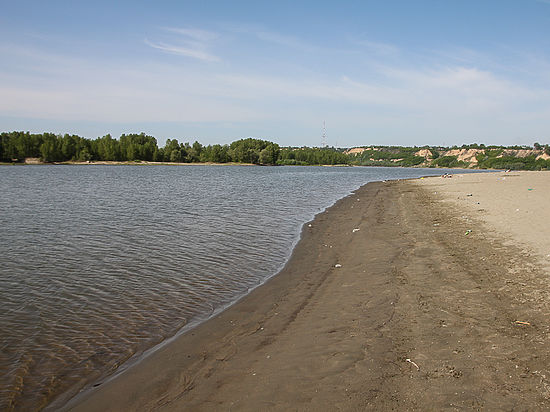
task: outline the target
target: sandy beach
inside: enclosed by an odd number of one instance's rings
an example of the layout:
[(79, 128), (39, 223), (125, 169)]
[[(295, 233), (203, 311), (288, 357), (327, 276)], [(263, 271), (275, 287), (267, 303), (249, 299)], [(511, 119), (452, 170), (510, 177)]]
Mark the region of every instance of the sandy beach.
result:
[(519, 245), (529, 254), (539, 255), (543, 264), (550, 264), (550, 174), (542, 172), (520, 171), (476, 174), (459, 174), (449, 179), (420, 179), (415, 181), (425, 188), (439, 193), (443, 201), (452, 204), (468, 212), (468, 215), (487, 223), (488, 230), (492, 231), (493, 235), (508, 242), (513, 245)]
[(550, 258), (550, 174), (543, 171), (481, 174), (368, 184), (335, 204), (303, 228), (302, 237), (287, 265), (279, 274), (221, 314), (180, 337), (116, 377), (73, 399), (63, 410), (86, 411), (201, 411), (224, 410), (256, 411), (383, 410), (547, 410), (550, 405), (550, 291), (548, 262)]

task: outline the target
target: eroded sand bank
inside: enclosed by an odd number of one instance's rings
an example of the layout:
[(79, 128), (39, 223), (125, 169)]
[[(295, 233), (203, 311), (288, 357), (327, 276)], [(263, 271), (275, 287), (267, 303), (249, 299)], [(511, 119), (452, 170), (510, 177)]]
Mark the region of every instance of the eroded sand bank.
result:
[[(142, 410), (191, 411), (204, 410), (448, 410), (463, 409), (510, 410), (542, 410), (550, 406), (549, 273), (541, 266), (539, 257), (492, 234), (489, 224), (460, 204), (445, 201), (444, 189), (451, 194), (455, 187), (446, 182), (436, 190), (425, 178), (420, 185), (411, 181), (368, 184), (317, 217), (310, 227), (305, 224), (302, 238), (285, 270), (223, 313), (176, 340), (109, 383), (103, 384), (68, 407), (75, 411)], [(474, 185), (462, 188), (474, 197)], [(453, 184), (468, 181), (454, 176)]]

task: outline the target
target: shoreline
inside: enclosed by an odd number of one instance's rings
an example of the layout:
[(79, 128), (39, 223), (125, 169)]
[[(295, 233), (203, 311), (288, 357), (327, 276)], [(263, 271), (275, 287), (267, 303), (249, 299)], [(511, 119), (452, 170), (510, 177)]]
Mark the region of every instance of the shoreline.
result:
[(202, 162), (188, 163), (166, 162), (140, 161), (77, 161), (55, 162), (46, 162), (39, 161), (30, 163), (22, 162), (0, 162), (0, 166), (33, 166), (56, 165), (79, 165), (83, 166), (104, 165), (109, 165), (118, 166), (122, 165), (139, 166), (155, 165), (172, 166), (206, 166), (204, 165), (213, 166), (260, 166), (252, 163), (242, 163), (230, 162), (224, 163)]
[[(95, 387), (108, 383), (122, 374), (128, 369), (138, 364), (165, 346), (170, 345), (176, 340), (200, 326), (204, 323), (208, 322), (242, 300), (276, 276), (285, 268), (293, 254), (296, 247), (301, 241), (307, 225), (317, 219), (317, 217), (336, 205), (339, 202), (352, 195), (359, 190), (370, 184), (389, 182), (393, 180), (376, 181), (364, 184), (342, 198), (338, 199), (321, 211), (317, 212), (311, 220), (303, 223), (298, 236), (293, 244), (286, 262), (273, 274), (265, 279), (263, 282), (248, 290), (246, 294), (217, 308), (210, 316), (193, 319), (181, 329), (171, 336), (159, 343), (141, 352), (135, 354), (121, 363), (118, 368), (102, 374), (94, 379), (89, 381), (81, 388), (74, 387), (65, 392), (60, 394), (47, 404), (45, 410), (56, 410), (73, 402), (89, 392), (93, 392)], [(418, 179), (418, 176), (413, 178), (407, 178), (395, 179), (395, 181), (402, 181), (414, 179)], [(180, 165), (206, 165), (201, 163), (190, 164), (184, 163)], [(218, 164), (221, 165), (230, 165), (228, 164)], [(255, 165), (250, 164), (250, 166), (259, 166)]]
[[(548, 325), (544, 296), (545, 272), (534, 257), (525, 255), (522, 250), (480, 230), (464, 236), (463, 207), (447, 203), (414, 180), (369, 183), (317, 215), (311, 223), (303, 225), (301, 237), (284, 269), (227, 309), (175, 339), (118, 376), (72, 399), (62, 410), (203, 410), (235, 408), (239, 410), (282, 409), (315, 410), (329, 405), (343, 409), (414, 409), (431, 404), (436, 409), (455, 407), (509, 409), (514, 405), (537, 410), (550, 398), (550, 385), (539, 365), (549, 360)], [(468, 226), (483, 227), (487, 224), (471, 216)], [(440, 183), (435, 177), (421, 182)]]
[[(105, 313), (105, 317), (103, 320), (101, 315), (102, 311), (90, 310), (86, 308), (90, 314), (96, 314), (99, 320), (98, 325), (106, 325), (102, 329), (106, 335), (112, 339), (114, 344), (110, 345), (93, 345), (79, 346), (79, 340), (73, 341), (71, 336), (82, 336), (93, 342), (100, 342), (105, 339), (100, 335), (101, 331), (88, 322), (75, 323), (74, 328), (67, 328), (67, 340), (58, 339), (58, 341), (62, 341), (67, 344), (66, 346), (75, 348), (75, 352), (76, 357), (80, 358), (78, 363), (74, 363), (56, 362), (52, 363), (50, 367), (34, 368), (34, 364), (30, 364), (34, 369), (29, 369), (22, 387), (13, 392), (12, 403), (17, 408), (27, 405), (32, 408), (32, 405), (37, 405), (41, 408), (55, 400), (69, 393), (75, 393), (80, 392), (80, 389), (86, 386), (91, 382), (104, 382), (98, 379), (117, 373), (131, 363), (129, 360), (139, 359), (150, 347), (155, 346), (159, 343), (168, 339), (178, 333), (182, 328), (183, 321), (177, 323), (175, 327), (163, 329), (163, 336), (154, 340), (151, 344), (139, 344), (145, 340), (139, 339), (134, 340), (130, 339), (127, 347), (125, 343), (122, 332), (133, 329), (131, 325), (135, 322), (140, 322), (138, 318), (141, 311), (122, 312), (122, 308), (118, 310), (116, 300), (109, 299), (104, 301), (106, 306), (113, 304), (114, 312)], [(277, 226), (277, 222), (270, 222), (268, 226), (274, 228), (271, 234), (253, 221), (251, 221), (249, 216), (243, 214), (241, 222), (246, 227), (251, 226), (252, 232), (247, 229), (244, 235), (249, 238), (248, 234), (255, 233), (260, 234), (262, 230), (267, 236), (266, 241), (259, 245), (259, 249), (253, 248), (242, 249), (244, 253), (248, 250), (252, 251), (252, 256), (243, 256), (239, 258), (249, 262), (251, 266), (246, 264), (235, 265), (235, 261), (230, 265), (235, 269), (231, 272), (225, 271), (230, 279), (234, 279), (234, 284), (238, 284), (242, 285), (246, 282), (247, 287), (229, 291), (226, 289), (217, 288), (216, 292), (220, 292), (220, 295), (228, 295), (227, 301), (232, 302), (239, 298), (231, 293), (235, 292), (241, 296), (260, 283), (264, 282), (266, 278), (278, 272), (289, 258), (296, 243), (299, 239), (301, 230), (304, 223), (314, 218), (314, 216), (339, 199), (339, 198), (348, 194), (360, 185), (365, 183), (365, 176), (378, 176), (378, 179), (386, 178), (415, 175), (418, 177), (434, 171), (427, 170), (423, 169), (419, 170), (405, 169), (401, 170), (381, 169), (356, 169), (356, 171), (350, 169), (340, 171), (347, 173), (330, 174), (330, 181), (334, 175), (338, 180), (350, 175), (350, 180), (346, 183), (334, 187), (339, 195), (335, 196), (333, 191), (327, 191), (328, 186), (322, 189), (327, 192), (327, 196), (319, 196), (319, 193), (311, 199), (315, 201), (312, 203), (318, 206), (313, 209), (303, 207), (309, 205), (309, 197), (305, 199), (303, 193), (296, 193), (296, 199), (303, 199), (304, 204), (297, 204), (297, 211), (288, 209), (292, 216), (285, 217)], [(38, 168), (30, 169), (26, 172), (22, 169), (15, 168), (10, 172), (6, 174), (7, 179), (18, 178), (18, 176), (25, 176), (29, 177), (34, 176), (41, 171), (51, 176), (57, 176), (61, 179), (54, 179), (59, 180), (60, 186), (66, 194), (74, 193), (74, 201), (72, 195), (59, 197), (59, 205), (67, 205), (66, 207), (79, 203), (79, 199), (87, 203), (89, 196), (81, 197), (83, 192), (73, 192), (74, 188), (78, 187), (77, 182), (66, 174), (71, 168), (69, 167), (58, 169), (54, 167), (44, 169)], [(263, 257), (256, 250), (265, 250), (266, 256), (270, 256), (271, 242), (276, 246), (280, 244), (282, 239), (286, 239), (284, 243), (287, 247), (276, 249), (279, 258), (274, 265), (272, 259), (265, 263), (270, 265), (271, 270), (267, 270), (261, 271)], [(58, 351), (59, 346), (48, 346), (48, 342), (44, 342), (44, 347), (40, 348), (37, 344), (38, 349), (52, 357), (59, 353), (59, 359), (71, 358), (73, 352), (63, 350), (65, 345), (61, 346), (62, 349)], [(191, 322), (198, 318), (204, 319), (210, 316), (214, 311), (210, 305), (205, 305), (205, 311), (197, 314), (185, 317), (185, 322)], [(261, 175), (265, 175), (265, 173), (279, 175), (278, 170), (282, 173), (287, 172), (294, 176), (293, 170), (299, 170), (286, 168), (286, 172), (282, 169), (255, 169), (258, 173), (262, 171)], [(148, 332), (156, 333), (154, 327), (157, 323), (141, 322), (145, 327), (139, 329), (143, 336), (149, 336)], [(118, 280), (113, 286), (113, 295), (119, 295), (123, 300), (127, 300), (127, 294), (124, 289), (119, 287)], [(254, 277), (256, 273), (261, 273), (266, 275), (260, 277), (256, 276), (257, 281), (250, 283), (244, 278), (240, 278), (239, 274), (242, 270), (244, 274), (251, 273)], [(183, 289), (178, 288), (172, 291), (166, 291), (170, 294), (175, 293), (184, 298), (180, 301), (186, 302), (191, 301), (186, 296), (194, 296), (194, 291), (190, 290), (191, 295), (187, 295), (180, 291), (185, 288), (185, 284)], [(316, 176), (313, 181), (324, 180), (325, 174), (321, 173), (320, 178), (315, 170), (311, 169), (308, 173), (304, 168), (305, 177), (310, 175)], [(46, 381), (42, 380), (42, 382), (47, 382), (47, 385), (34, 385), (43, 375), (56, 376)], [(161, 292), (152, 296), (153, 300), (166, 300), (166, 294)], [(131, 321), (127, 324), (117, 319), (116, 313), (121, 313)], [(66, 324), (71, 324), (72, 315), (68, 315), (67, 317), (59, 318), (59, 322)], [(146, 299), (141, 300), (142, 293), (136, 295), (136, 303), (145, 302), (145, 305), (151, 306)], [(187, 270), (180, 271), (177, 264), (168, 268), (171, 270), (175, 270), (179, 273), (192, 273)], [(91, 174), (95, 175), (100, 172), (99, 169), (106, 171), (111, 167), (107, 166), (99, 166), (99, 168)], [(157, 167), (156, 175), (165, 175), (161, 170), (169, 171), (169, 168)], [(235, 251), (230, 245), (224, 252), (224, 256), (231, 257), (231, 250)], [(301, 209), (307, 214), (300, 214), (300, 219), (292, 218), (293, 215)], [(8, 185), (7, 190), (11, 197), (17, 198), (19, 193), (14, 193), (9, 190), (12, 185)], [(283, 238), (268, 240), (275, 232), (279, 233)], [(128, 268), (133, 268), (141, 274), (140, 266), (134, 266), (130, 261)], [(130, 168), (125, 168), (126, 172), (120, 171), (123, 176), (137, 169)], [(41, 193), (43, 189), (39, 185), (30, 193)], [(94, 186), (100, 187), (104, 187), (107, 182), (101, 178), (99, 186), (94, 183)], [(101, 202), (101, 196), (93, 195), (91, 199), (93, 203), (96, 200)], [(232, 173), (228, 171), (229, 175), (242, 174), (237, 170), (240, 168), (235, 168)], [(66, 186), (68, 190), (63, 187), (67, 182), (65, 175), (72, 182), (70, 186)], [(72, 306), (78, 299), (67, 300), (67, 305)], [(151, 290), (155, 291), (154, 281), (151, 288), (143, 291), (147, 294)], [(167, 302), (167, 305), (173, 307), (177, 303), (173, 300)], [(194, 308), (189, 309), (187, 307), (180, 309), (187, 314)], [(287, 220), (293, 224), (290, 226), (282, 225), (282, 222)], [(78, 250), (74, 250), (74, 257), (78, 259), (80, 258)], [(204, 273), (209, 273), (211, 269), (203, 265)], [(121, 353), (120, 357), (113, 359), (112, 353)], [(293, 204), (283, 205), (284, 209), (290, 207), (294, 209)], [(88, 255), (82, 257), (82, 263), (86, 263)], [(39, 357), (33, 356), (38, 362), (43, 362), (39, 354)], [(95, 230), (89, 230), (91, 237), (95, 236)], [(213, 261), (214, 268), (218, 267), (219, 262)], [(224, 302), (220, 302), (217, 306), (226, 306), (224, 298)], [(203, 174), (192, 173), (199, 179)], [(32, 185), (33, 181), (39, 181), (42, 179), (34, 179), (28, 183)], [(31, 344), (28, 348), (31, 353), (34, 349)], [(265, 214), (260, 212), (260, 222)], [(90, 302), (90, 309), (94, 304), (93, 298)], [(86, 172), (85, 167), (78, 174)], [(87, 312), (85, 310), (81, 315), (85, 317)], [(319, 168), (313, 168), (319, 172), (323, 171)], [(119, 270), (111, 266), (111, 270), (117, 271)], [(243, 244), (248, 241), (245, 239), (241, 239)], [(236, 244), (240, 247), (241, 243), (239, 240)], [(107, 262), (105, 268), (109, 268), (109, 262)], [(34, 402), (34, 399), (40, 399), (40, 402)], [(35, 390), (37, 386), (44, 389)], [(98, 261), (92, 261), (92, 266)], [(217, 168), (210, 169), (211, 173)], [(218, 173), (210, 174), (215, 177)], [(250, 268), (259, 269), (257, 272)], [(155, 254), (152, 258), (158, 259)], [(144, 316), (151, 315), (145, 312)], [(113, 173), (117, 168), (112, 168)], [(219, 168), (220, 173), (224, 168)], [(50, 194), (45, 194), (48, 199)], [(142, 234), (147, 238), (147, 233)], [(209, 167), (205, 166), (205, 172)], [(69, 249), (69, 255), (73, 255)], [(185, 258), (179, 260), (185, 262)], [(175, 312), (167, 312), (169, 315)], [(75, 313), (75, 317), (81, 317)], [(15, 337), (19, 331), (13, 334)], [(132, 289), (127, 292), (133, 293)], [(314, 189), (315, 185), (309, 187)], [(245, 169), (241, 168), (244, 174)], [(97, 234), (103, 233), (100, 230)], [(176, 323), (179, 319), (176, 316)], [(119, 177), (119, 172), (115, 174)], [(17, 226), (13, 228), (17, 231)], [(185, 252), (182, 257), (186, 257)], [(99, 339), (94, 337), (99, 335)], [(21, 346), (22, 351), (25, 346)], [(236, 255), (233, 260), (238, 258)], [(143, 279), (146, 283), (147, 278)], [(135, 336), (131, 333), (130, 337)], [(58, 369), (62, 372), (57, 373)], [(95, 190), (94, 193), (100, 193)], [(131, 198), (132, 194), (128, 192)], [(201, 263), (195, 260), (197, 264)], [(120, 325), (120, 334), (118, 331)], [(44, 310), (48, 309), (47, 305)], [(56, 193), (55, 189), (52, 193)], [(155, 199), (152, 203), (156, 203)], [(237, 213), (237, 217), (241, 216)], [(126, 220), (122, 219), (122, 223)], [(40, 242), (39, 238), (36, 242)], [(120, 279), (124, 280), (124, 276)], [(201, 316), (204, 312), (205, 316)], [(14, 348), (18, 348), (17, 344)], [(11, 220), (16, 222), (16, 219)], [(103, 271), (103, 266), (100, 267)], [(194, 271), (195, 275), (198, 272)], [(348, 188), (343, 190), (346, 186)], [(78, 272), (78, 265), (76, 269)], [(116, 293), (117, 290), (121, 292)], [(19, 169), (22, 173), (18, 172)]]
[(46, 162), (39, 161), (30, 163), (20, 162), (0, 162), (0, 166), (35, 166), (58, 165), (83, 166), (105, 165), (118, 166), (242, 166), (273, 167), (344, 167), (373, 168), (393, 168), (416, 169), (451, 170), (458, 172), (466, 170), (470, 171), (474, 170), (482, 172), (485, 171), (489, 173), (501, 171), (501, 169), (481, 169), (473, 167), (472, 168), (440, 167), (439, 166), (431, 167), (423, 165), (413, 166), (397, 166), (338, 164), (331, 165), (327, 164), (303, 165), (268, 165), (248, 163), (243, 163), (229, 162), (225, 163), (203, 162), (188, 163), (166, 162), (142, 161), (77, 161), (55, 162)]
[(296, 271), (292, 266), (299, 266), (301, 271), (307, 266), (301, 261), (305, 253), (302, 249), (308, 248), (301, 243), (308, 243), (314, 232), (312, 228), (317, 226), (319, 221), (326, 222), (328, 218), (324, 216), (334, 209), (338, 208), (340, 203), (355, 196), (357, 192), (363, 190), (368, 186), (373, 186), (377, 184), (383, 184), (383, 182), (370, 182), (357, 189), (350, 194), (338, 200), (333, 204), (317, 214), (314, 219), (303, 224), (300, 235), (287, 262), (279, 271), (236, 301), (229, 304), (211, 317), (205, 320), (201, 320), (187, 328), (179, 332), (173, 337), (149, 350), (121, 371), (106, 377), (100, 384), (92, 383), (84, 390), (64, 403), (57, 399), (44, 410), (55, 410), (61, 407), (61, 410), (72, 410), (81, 406), (88, 398), (93, 397), (99, 391), (95, 388), (108, 385), (113, 381), (118, 379), (125, 380), (124, 374), (129, 372), (133, 368), (140, 368), (141, 363), (154, 363), (158, 360), (148, 360), (156, 357), (157, 352), (172, 351), (172, 346), (181, 345), (185, 347), (194, 346), (186, 342), (177, 342), (188, 339), (194, 342), (198, 339), (187, 338), (194, 335), (198, 329), (202, 339), (204, 334), (208, 334), (219, 328), (220, 318), (226, 318), (233, 315), (227, 312), (242, 312), (241, 305), (250, 305), (252, 300), (254, 305), (262, 305), (261, 310), (268, 311), (270, 304), (265, 303), (267, 297), (271, 298), (272, 293), (275, 288), (281, 300), (286, 293), (288, 285), (285, 284), (290, 280), (300, 283), (300, 279), (289, 279), (295, 276)]
[[(260, 164), (248, 163), (228, 162), (224, 163), (206, 162), (195, 162), (191, 163), (173, 162), (136, 161), (87, 161), (45, 162), (40, 161), (31, 163), (21, 162), (0, 162), (0, 166), (34, 166), (57, 165), (84, 166), (104, 165), (117, 166), (241, 166), (272, 167), (282, 167), (284, 166), (297, 167), (372, 167), (370, 166), (362, 166), (343, 164), (336, 164), (332, 165), (328, 164), (300, 165), (280, 165)], [(374, 166), (377, 167), (387, 167), (385, 166)]]
[[(298, 236), (295, 240), (290, 250), (287, 260), (281, 265), (277, 271), (257, 285), (248, 289), (247, 293), (219, 307), (208, 317), (198, 317), (192, 320), (174, 334), (156, 345), (134, 355), (121, 363), (117, 369), (105, 373), (94, 379), (89, 381), (81, 388), (77, 391), (76, 387), (70, 389), (66, 392), (60, 394), (49, 403), (45, 405), (44, 410), (55, 410), (64, 409), (76, 402), (82, 397), (93, 391), (95, 387), (105, 384), (115, 379), (129, 369), (138, 364), (165, 346), (173, 344), (174, 341), (189, 333), (203, 324), (210, 321), (241, 301), (257, 289), (263, 286), (280, 273), (286, 266), (294, 253), (294, 250), (301, 241), (307, 224), (313, 222), (317, 217), (336, 205), (340, 201), (353, 194), (362, 187), (367, 185), (364, 184), (343, 197), (344, 198), (337, 199), (330, 205), (315, 214), (312, 219), (303, 223)], [(247, 166), (262, 166), (253, 164), (227, 163), (218, 164), (210, 163), (173, 163), (165, 165), (218, 165), (222, 166), (231, 165), (236, 166), (240, 165)], [(336, 167), (340, 165), (333, 166), (329, 165), (324, 165), (330, 167)], [(101, 161), (94, 164), (104, 164)], [(88, 163), (85, 165), (92, 165), (95, 163)]]

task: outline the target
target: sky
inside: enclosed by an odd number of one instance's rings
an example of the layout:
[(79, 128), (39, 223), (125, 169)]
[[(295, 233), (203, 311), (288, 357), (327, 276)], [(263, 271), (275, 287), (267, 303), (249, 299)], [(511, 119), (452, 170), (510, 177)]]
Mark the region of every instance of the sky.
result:
[(206, 144), (227, 143), (247, 136), (274, 141), (283, 146), (321, 146), (324, 121), (329, 146), (348, 147), (367, 145), (459, 145), (473, 143), (512, 145), (550, 144), (550, 0), (476, 0), (248, 1), (112, 1), (0, 0), (0, 131), (17, 130), (77, 134), (87, 138), (143, 132), (155, 136), (161, 146), (169, 138)]

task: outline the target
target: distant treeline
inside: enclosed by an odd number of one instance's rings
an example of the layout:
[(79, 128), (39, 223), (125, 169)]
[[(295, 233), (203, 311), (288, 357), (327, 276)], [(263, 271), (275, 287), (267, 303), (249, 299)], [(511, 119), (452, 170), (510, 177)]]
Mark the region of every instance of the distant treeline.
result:
[(200, 142), (182, 143), (175, 139), (168, 139), (163, 147), (158, 147), (156, 138), (145, 134), (122, 134), (118, 140), (108, 135), (92, 139), (66, 134), (62, 136), (50, 133), (35, 134), (15, 131), (0, 133), (0, 162), (23, 162), (27, 158), (40, 158), (42, 162), (92, 161), (113, 161), (128, 162), (141, 161), (187, 163), (238, 163), (272, 165), (343, 165), (460, 168), (530, 170), (543, 170), (550, 169), (550, 146), (536, 143), (532, 146), (489, 146), (474, 144), (449, 147), (426, 146), (420, 147), (383, 146), (373, 146), (353, 149), (346, 153), (345, 149), (297, 147), (281, 147), (277, 144), (269, 141), (251, 138), (237, 140), (228, 145), (219, 144), (204, 146)]
[(67, 134), (63, 136), (50, 133), (35, 134), (15, 131), (0, 133), (0, 161), (5, 162), (22, 162), (26, 158), (39, 158), (45, 162), (88, 161), (140, 161), (194, 163), (201, 162), (226, 163), (231, 162), (240, 163), (274, 165), (278, 164), (289, 165), (329, 165), (349, 163), (349, 157), (340, 151), (330, 148), (280, 148), (278, 144), (268, 141), (250, 138), (237, 140), (228, 145), (212, 145), (204, 146), (196, 141), (192, 144), (188, 143), (180, 143), (175, 139), (168, 139), (164, 147), (158, 147), (155, 137), (144, 134), (122, 134), (118, 140), (107, 135), (94, 140)]
[(425, 162), (425, 157), (415, 155), (419, 149), (417, 148), (394, 146), (389, 146), (385, 147), (372, 147), (353, 157), (353, 163), (357, 165), (368, 166), (380, 166), (393, 167), (397, 166), (408, 167), (412, 167), (417, 166)]

